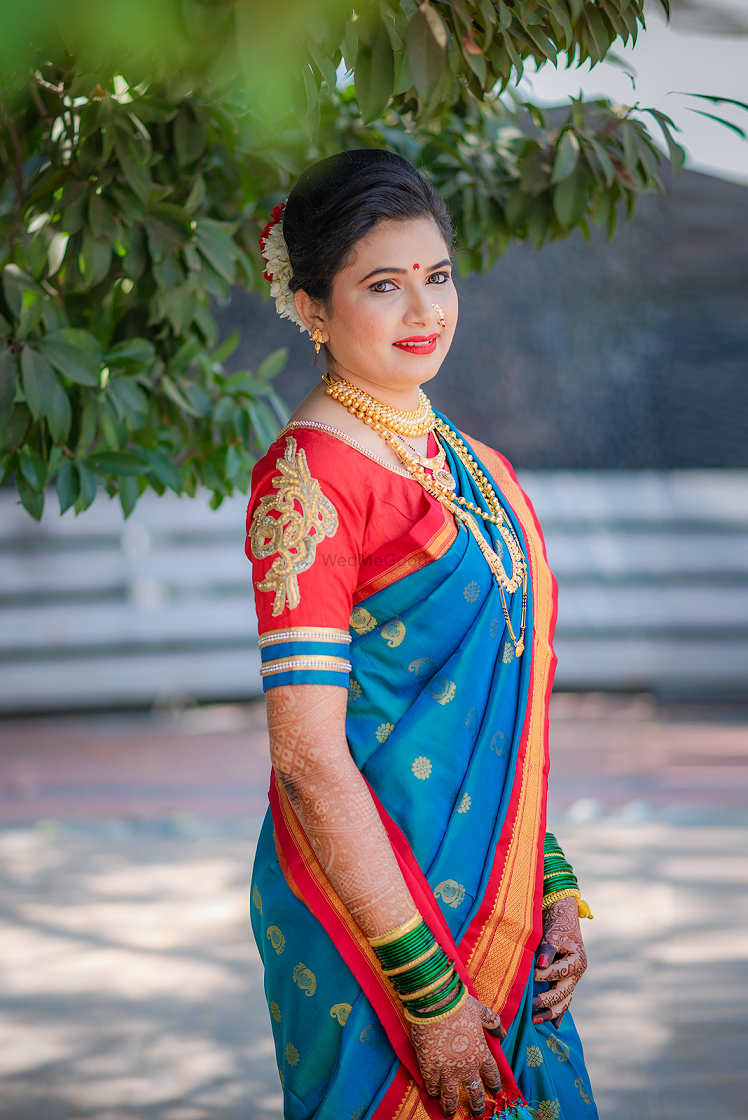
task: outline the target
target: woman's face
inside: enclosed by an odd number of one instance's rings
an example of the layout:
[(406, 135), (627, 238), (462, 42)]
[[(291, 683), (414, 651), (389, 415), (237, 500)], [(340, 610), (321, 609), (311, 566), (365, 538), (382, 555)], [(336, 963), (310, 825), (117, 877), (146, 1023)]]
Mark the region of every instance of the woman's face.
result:
[[(411, 398), (415, 387), (434, 378), (449, 351), (458, 317), (458, 302), (448, 250), (435, 222), (428, 217), (405, 221), (384, 220), (356, 245), (350, 263), (336, 276), (329, 306), (317, 310), (323, 338), (333, 359), (332, 369), (373, 392), (372, 387)], [(445, 323), (441, 325), (439, 307)]]

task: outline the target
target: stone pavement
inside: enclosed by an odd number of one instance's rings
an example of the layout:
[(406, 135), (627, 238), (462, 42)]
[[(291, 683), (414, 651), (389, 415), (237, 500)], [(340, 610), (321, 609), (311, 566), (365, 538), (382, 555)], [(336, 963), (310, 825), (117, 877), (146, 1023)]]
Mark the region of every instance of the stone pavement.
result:
[[(250, 867), (266, 790), (267, 748), (260, 707), (223, 706), (170, 714), (3, 721), (0, 725), (0, 915), (2, 1008), (0, 1012), (0, 1120), (274, 1120), (283, 1111), (258, 961), (246, 915)], [(596, 917), (584, 926), (591, 964), (573, 1004), (603, 1120), (744, 1120), (748, 1098), (748, 788), (748, 720), (739, 711), (657, 710), (646, 697), (558, 696), (553, 699), (551, 822), (572, 858)]]

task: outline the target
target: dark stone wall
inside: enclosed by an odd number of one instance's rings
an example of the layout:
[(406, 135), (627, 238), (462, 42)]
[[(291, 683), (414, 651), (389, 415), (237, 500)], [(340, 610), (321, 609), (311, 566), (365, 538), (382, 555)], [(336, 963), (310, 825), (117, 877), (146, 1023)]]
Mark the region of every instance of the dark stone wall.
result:
[[(430, 390), (431, 400), (465, 431), (503, 451), (518, 468), (653, 468), (748, 467), (748, 188), (700, 174), (684, 172), (669, 185), (666, 199), (647, 199), (633, 222), (620, 228), (610, 244), (596, 234), (588, 244), (579, 234), (538, 251), (514, 244), (491, 273), (460, 281), (460, 321), (452, 351)], [(276, 386), (290, 406), (295, 406), (320, 375), (311, 367), (309, 341), (291, 324), (276, 317), (273, 304), (235, 289), (229, 304), (217, 309), (223, 335), (237, 326), (243, 339), (230, 368), (254, 367), (271, 349), (284, 344), (292, 349), (288, 366)]]

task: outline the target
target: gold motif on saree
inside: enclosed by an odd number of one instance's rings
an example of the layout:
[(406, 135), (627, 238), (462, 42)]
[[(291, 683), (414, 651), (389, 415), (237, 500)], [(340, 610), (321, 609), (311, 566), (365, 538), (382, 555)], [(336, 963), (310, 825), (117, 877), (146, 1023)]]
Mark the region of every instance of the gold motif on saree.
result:
[(432, 681), (429, 690), (432, 697), (441, 705), (445, 705), (453, 699), (456, 689), (455, 683), (443, 676), (438, 676)]
[(546, 1044), (557, 1057), (560, 1062), (564, 1062), (569, 1060), (570, 1052), (568, 1046), (559, 1039), (554, 1037), (550, 1037), (546, 1039)]
[(507, 739), (505, 733), (499, 729), (494, 735), (491, 740), (490, 749), (497, 754), (498, 757), (502, 757), (505, 753), (507, 744)]
[(420, 681), (429, 679), (435, 670), (436, 666), (432, 658), (427, 657), (424, 657), (413, 660), (408, 667), (409, 672), (414, 672), (416, 680)]
[(281, 1012), (278, 1004), (271, 1000), (270, 1007), (270, 1011), (271, 1015), (276, 1022), (280, 1022), (281, 1018)]
[(560, 1105), (557, 1099), (540, 1102), (538, 1106), (537, 1111), (540, 1120), (558, 1120), (560, 1113)]
[(363, 1120), (368, 1110), (366, 1106), (359, 1106), (351, 1115), (351, 1120)]
[(257, 908), (261, 915), (262, 911), (262, 902), (260, 893), (258, 889), (257, 885), (254, 885), (251, 896), (254, 904)]
[(581, 1079), (577, 1078), (574, 1083), (578, 1089), (583, 1100), (587, 1105), (592, 1104), (592, 1099), (586, 1089)]
[(508, 640), (503, 643), (501, 654), (501, 659), (504, 664), (512, 664), (516, 657), (516, 651), (515, 646)]
[(299, 1062), (299, 1052), (293, 1044), (288, 1043), (285, 1049), (285, 1057), (288, 1064), (294, 1066)]
[(463, 796), (457, 809), (457, 814), (463, 814), (469, 811), (472, 803), (471, 798), (466, 792)]
[(490, 635), (493, 640), (498, 636), (500, 624), (499, 620), (496, 616), (490, 623)]
[(295, 438), (287, 435), (285, 454), (276, 461), (276, 468), (281, 471), (281, 477), (271, 480), (276, 493), (265, 495), (260, 501), (253, 516), (249, 533), (253, 556), (259, 560), (276, 555), (264, 579), (257, 584), (258, 590), (275, 592), (272, 615), (280, 615), (286, 606), (291, 610), (299, 606), (300, 598), (298, 575), (310, 568), (315, 559), (317, 545), (326, 537), (334, 536), (338, 527), (338, 515), (332, 503), (323, 495), (319, 483), (310, 474), (304, 450), (298, 450)]
[(351, 678), (349, 682), (348, 695), (348, 700), (350, 703), (354, 703), (360, 698), (362, 691), (360, 684), (355, 679)]
[(294, 969), (293, 974), (293, 980), (301, 989), (305, 991), (307, 996), (310, 997), (316, 992), (316, 977), (303, 963), (299, 963)]
[(332, 1006), (330, 1010), (330, 1016), (337, 1019), (340, 1025), (344, 1026), (352, 1010), (352, 1005), (345, 1003), (340, 1003)]
[(452, 908), (457, 908), (464, 901), (465, 895), (465, 888), (455, 880), (448, 879), (438, 884), (434, 889), (434, 895), (438, 898), (440, 897), (444, 903)]
[(481, 589), (477, 581), (473, 580), (468, 583), (464, 589), (463, 594), (466, 601), (471, 604), (477, 601), (480, 595)]
[(386, 1036), (384, 1029), (379, 1023), (373, 1023), (364, 1028), (359, 1037), (359, 1041), (368, 1045), (375, 1050), (379, 1049)]
[(355, 607), (350, 617), (350, 627), (360, 635), (364, 635), (377, 627), (377, 621), (365, 608), (359, 607)]
[(405, 624), (396, 619), (388, 622), (382, 626), (381, 635), (387, 642), (390, 647), (394, 648), (400, 645), (405, 637), (406, 631)]
[(267, 928), (267, 937), (270, 941), (273, 949), (279, 957), (285, 949), (286, 942), (285, 938), (278, 926), (273, 925)]
[(527, 1065), (531, 1067), (537, 1067), (543, 1064), (543, 1056), (539, 1046), (529, 1046), (526, 1051), (527, 1055)]
[(412, 771), (416, 778), (423, 780), (427, 780), (432, 771), (432, 763), (426, 756), (419, 756), (414, 761), (412, 765)]
[(478, 726), (478, 715), (476, 706), (472, 706), (468, 711), (466, 715), (465, 726), (469, 731), (472, 738), (476, 737)]
[(394, 729), (394, 725), (390, 723), (382, 723), (377, 729), (375, 733), (377, 739), (379, 743), (384, 743), (390, 734)]

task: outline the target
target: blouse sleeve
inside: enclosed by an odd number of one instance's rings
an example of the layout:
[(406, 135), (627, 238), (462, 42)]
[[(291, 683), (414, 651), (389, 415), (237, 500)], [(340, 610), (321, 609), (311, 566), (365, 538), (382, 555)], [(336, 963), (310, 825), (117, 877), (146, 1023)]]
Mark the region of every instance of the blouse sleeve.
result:
[(350, 456), (345, 445), (311, 430), (298, 430), (296, 435), (281, 437), (255, 469), (247, 520), (246, 553), (252, 562), (264, 690), (288, 684), (328, 684), (348, 687), (351, 666), (348, 659), (349, 625), (366, 520), (366, 495), (350, 476)]

